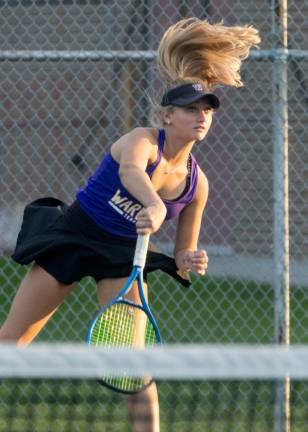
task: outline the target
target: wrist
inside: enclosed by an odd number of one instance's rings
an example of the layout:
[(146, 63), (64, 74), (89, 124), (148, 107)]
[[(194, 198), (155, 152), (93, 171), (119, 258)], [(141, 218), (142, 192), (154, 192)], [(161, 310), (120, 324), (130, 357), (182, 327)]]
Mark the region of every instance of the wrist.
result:
[(185, 271), (190, 269), (190, 258), (192, 251), (193, 250), (187, 249), (182, 249), (178, 251), (175, 251), (174, 255), (177, 266), (180, 270), (185, 270)]
[(146, 207), (148, 208), (152, 208), (155, 210), (153, 211), (159, 212), (159, 214), (166, 216), (167, 210), (165, 204), (161, 201), (157, 202), (153, 202)]
[(175, 261), (178, 269), (177, 272), (180, 277), (191, 282), (190, 274), (189, 273), (190, 269), (189, 262), (189, 252), (191, 252), (192, 251), (185, 249), (181, 249), (183, 250), (175, 251), (174, 255), (175, 257)]
[(165, 209), (165, 206), (162, 200), (158, 199), (160, 200), (154, 201), (152, 202), (147, 205), (147, 207), (155, 207), (161, 209)]

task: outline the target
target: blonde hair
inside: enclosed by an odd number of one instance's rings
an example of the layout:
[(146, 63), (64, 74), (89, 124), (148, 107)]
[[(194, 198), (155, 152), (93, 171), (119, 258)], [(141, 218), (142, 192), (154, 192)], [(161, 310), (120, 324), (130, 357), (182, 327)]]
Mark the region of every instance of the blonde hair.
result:
[(256, 29), (250, 25), (226, 27), (221, 23), (211, 24), (206, 20), (200, 20), (196, 18), (188, 18), (178, 22), (167, 30), (161, 40), (158, 48), (157, 67), (162, 79), (168, 89), (186, 82), (200, 82), (209, 90), (217, 85), (227, 85), (237, 87), (243, 86), (240, 71), (242, 61), (248, 57), (251, 46), (258, 46), (260, 38)]

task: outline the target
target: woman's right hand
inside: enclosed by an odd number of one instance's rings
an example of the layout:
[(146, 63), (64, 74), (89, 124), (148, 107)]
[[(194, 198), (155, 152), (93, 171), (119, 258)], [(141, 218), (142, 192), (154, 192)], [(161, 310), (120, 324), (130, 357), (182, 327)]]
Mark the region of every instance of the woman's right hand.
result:
[(138, 214), (136, 220), (137, 218), (136, 226), (138, 236), (139, 235), (151, 234), (157, 231), (160, 227), (165, 219), (167, 211), (165, 206), (162, 202), (161, 204), (157, 204), (151, 205), (142, 209)]

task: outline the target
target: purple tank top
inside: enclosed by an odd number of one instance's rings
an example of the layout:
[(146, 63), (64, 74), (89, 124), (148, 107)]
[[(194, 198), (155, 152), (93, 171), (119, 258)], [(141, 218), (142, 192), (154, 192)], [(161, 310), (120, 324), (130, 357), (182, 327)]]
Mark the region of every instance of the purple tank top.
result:
[[(133, 238), (137, 237), (135, 225), (137, 213), (143, 209), (142, 204), (133, 197), (125, 188), (122, 184), (118, 173), (119, 169), (119, 164), (112, 157), (109, 152), (104, 158), (95, 172), (88, 180), (87, 184), (77, 192), (76, 197), (81, 207), (89, 217), (90, 217), (104, 230), (118, 236)], [(195, 195), (198, 178), (198, 167), (194, 156), (190, 153), (189, 160), (189, 172), (185, 189), (179, 197), (173, 200), (163, 200), (167, 210), (166, 220), (176, 217), (186, 205), (192, 201)], [(158, 153), (156, 161), (145, 169), (151, 179), (154, 171), (160, 162), (163, 152), (165, 137), (164, 130), (160, 128), (158, 142)]]

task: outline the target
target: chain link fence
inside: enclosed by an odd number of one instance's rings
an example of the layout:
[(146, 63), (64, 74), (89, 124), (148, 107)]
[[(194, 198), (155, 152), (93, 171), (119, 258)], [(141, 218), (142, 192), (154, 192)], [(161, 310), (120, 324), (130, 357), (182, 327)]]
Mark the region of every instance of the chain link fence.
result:
[[(224, 342), (266, 343), (275, 341), (274, 248), (274, 151), (273, 79), (275, 35), (272, 25), (279, 11), (278, 2), (262, 0), (202, 0), (165, 1), (33, 0), (0, 0), (0, 232), (1, 323), (5, 316), (25, 269), (15, 266), (9, 257), (15, 242), (25, 204), (41, 196), (55, 196), (69, 203), (73, 201), (76, 190), (84, 183), (115, 139), (133, 127), (150, 125), (152, 121), (151, 99), (160, 94), (161, 84), (156, 74), (154, 58), (159, 39), (168, 26), (184, 17), (195, 16), (215, 22), (223, 20), (225, 24), (251, 24), (259, 29), (262, 40), (261, 51), (253, 51), (242, 67), (245, 87), (238, 89), (218, 88), (216, 92), (221, 99), (222, 107), (215, 115), (213, 126), (206, 140), (194, 149), (194, 153), (209, 179), (210, 195), (201, 231), (200, 244), (208, 250), (210, 262), (206, 280), (195, 280), (192, 289), (185, 290), (159, 273), (150, 278), (150, 298), (165, 341), (170, 342)], [(308, 43), (307, 32), (308, 0), (289, 1), (288, 105), (289, 109), (289, 173), (291, 316), (291, 343), (306, 343), (308, 339), (308, 248), (307, 244), (308, 224), (308, 143), (306, 127), (308, 106)], [(41, 340), (79, 341), (83, 339), (87, 323), (97, 308), (94, 286), (92, 280), (84, 280), (39, 336)], [(170, 251), (174, 236), (174, 222), (167, 222), (156, 237), (157, 246)]]

